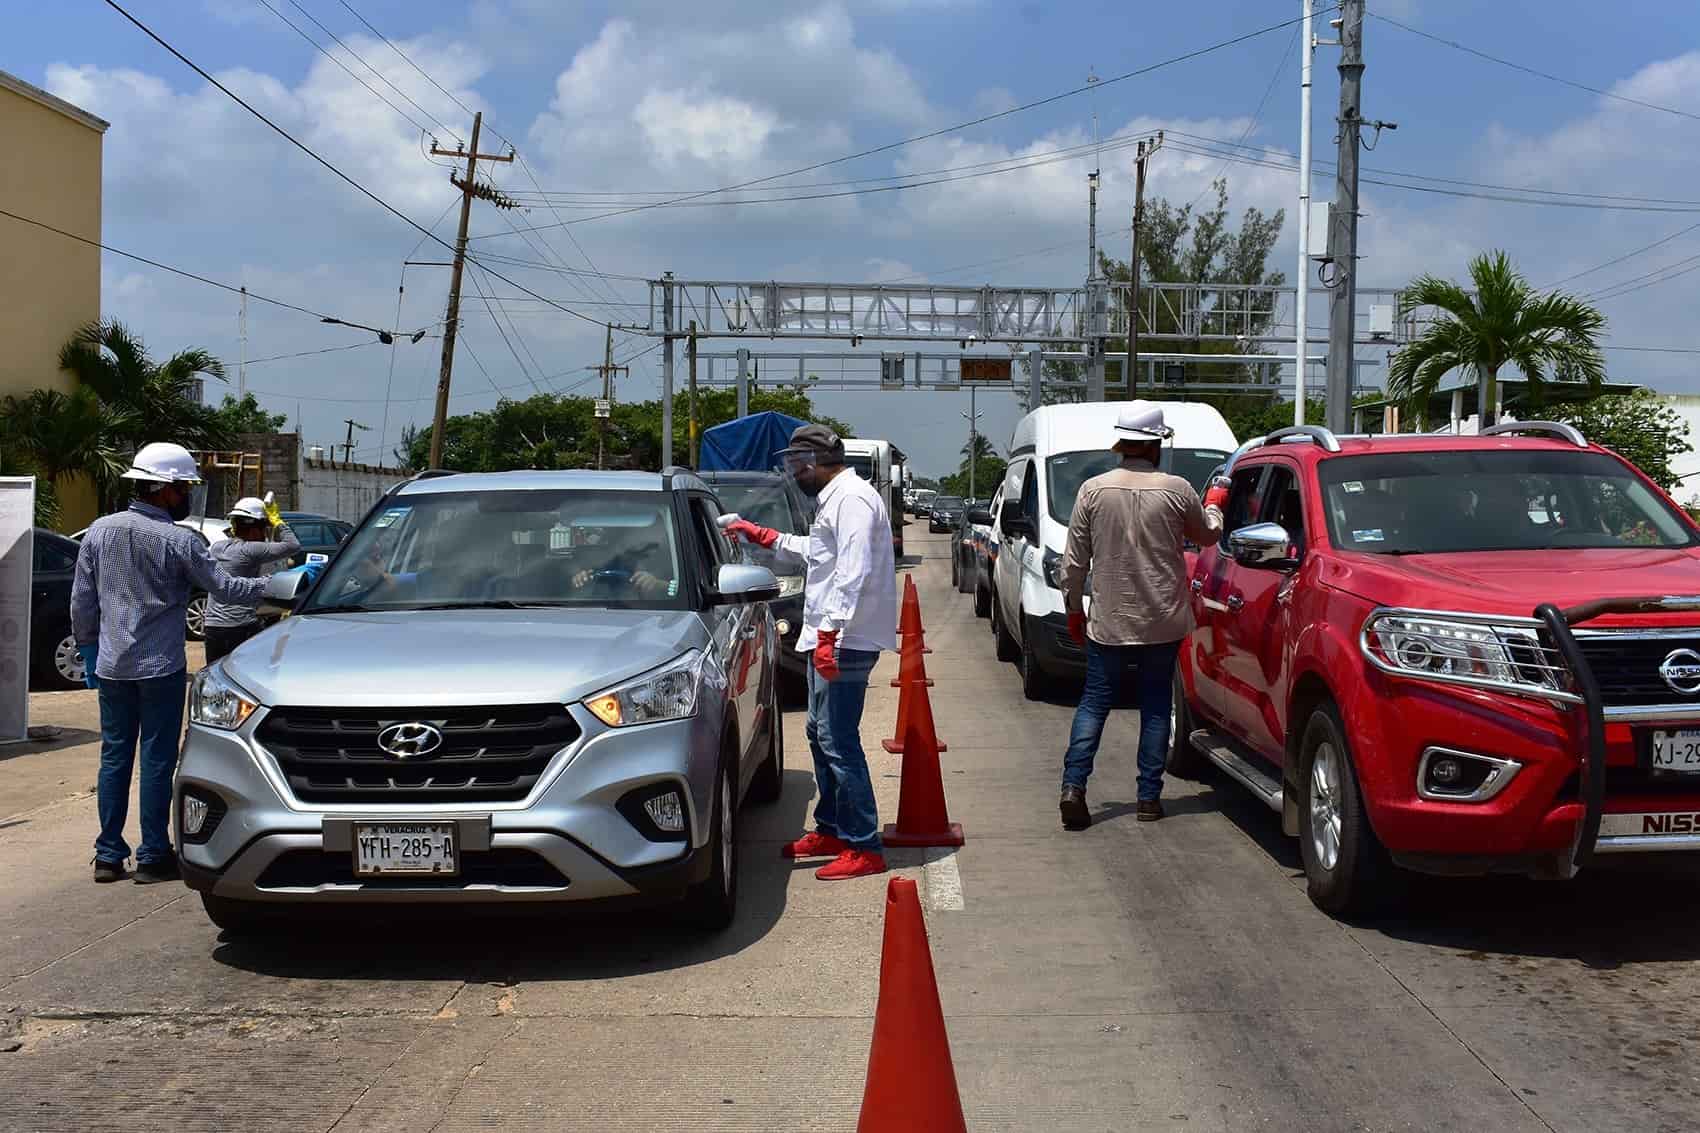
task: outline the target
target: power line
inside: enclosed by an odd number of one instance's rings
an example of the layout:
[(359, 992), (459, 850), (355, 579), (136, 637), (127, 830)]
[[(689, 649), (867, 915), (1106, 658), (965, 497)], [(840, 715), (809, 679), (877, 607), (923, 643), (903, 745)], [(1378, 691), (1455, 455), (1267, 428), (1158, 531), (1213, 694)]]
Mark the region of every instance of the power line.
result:
[(1461, 43), (1425, 31), (1380, 13), (1370, 12), (1371, 16), (1407, 32), (1471, 55), (1521, 72), (1613, 100), (1700, 122), (1700, 115), (1620, 94), (1499, 57)]
[[(408, 56), (358, 11), (345, 0), (339, 0), (342, 6), (374, 35), (384, 43), (399, 57), (423, 77), (441, 93), (452, 101), (468, 115), (475, 114), (473, 108), (469, 107), (454, 94), (439, 83)], [(504, 142), (512, 146), (511, 142), (492, 127), (491, 132)]]
[[(483, 300), (500, 334), (521, 372), (541, 394), (543, 391), (519, 355), (501, 319), (496, 312), (478, 279), (478, 271), (476, 267), (470, 275), (474, 288)], [(519, 337), (517, 326), (514, 326), (514, 337)], [(535, 366), (536, 361), (533, 355), (532, 360)], [(529, 347), (526, 354), (530, 355)]]
[(1615, 265), (1657, 247), (1670, 242), (1688, 233), (1700, 228), (1700, 221), (1655, 241), (1609, 260), (1563, 278), (1545, 289), (1550, 290), (1560, 285)]
[(437, 118), (398, 87), (349, 46), (296, 0), (289, 0), (290, 4), (305, 16), (348, 54), (360, 62), (363, 66), (388, 87), (436, 125), (442, 126), (447, 133), (458, 141), (463, 141), (452, 127)]
[(364, 348), (381, 344), (381, 340), (375, 339), (347, 345), (283, 354), (247, 360), (245, 364), (251, 366), (276, 361), (351, 350)]
[[(1303, 26), (1295, 26), (1293, 35), (1279, 57), (1277, 65), (1252, 116), (1235, 145), (1241, 147), (1256, 128), (1279, 80), (1292, 54), (1293, 47), (1297, 42)], [(1197, 204), (1209, 189), (1208, 182), (1188, 205), (1189, 209)], [(1224, 175), (1230, 162), (1224, 161), (1216, 176), (1211, 179), (1211, 184)], [(1308, 43), (1305, 50), (1310, 50)]]
[[(805, 174), (813, 171), (879, 154), (1018, 114), (1184, 62), (1188, 62), (1302, 22), (1303, 16), (1285, 20), (1105, 79), (1096, 79), (1077, 87), (950, 126), (782, 172), (657, 203), (635, 206), (588, 219), (596, 219), (680, 204), (699, 198), (733, 191)], [(1337, 4), (1323, 11), (1337, 10)]]
[(255, 0), (264, 7), (323, 55), (396, 113), (408, 121), (423, 134), (430, 133), (429, 129), (393, 103), (338, 59), (267, 0)]

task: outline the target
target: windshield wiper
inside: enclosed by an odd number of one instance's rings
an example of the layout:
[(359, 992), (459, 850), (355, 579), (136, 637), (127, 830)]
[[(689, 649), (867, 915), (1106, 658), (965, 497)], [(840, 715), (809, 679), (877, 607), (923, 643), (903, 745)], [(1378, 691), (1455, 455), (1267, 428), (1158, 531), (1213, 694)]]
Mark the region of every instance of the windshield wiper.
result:
[(359, 604), (349, 603), (347, 604), (338, 604), (315, 606), (301, 610), (297, 616), (316, 614), (327, 614), (357, 612), (371, 612), (374, 608)]
[(520, 603), (510, 599), (490, 599), (487, 600), (444, 602), (402, 607), (409, 610), (432, 611), (458, 609), (516, 609), (535, 608), (536, 603)]

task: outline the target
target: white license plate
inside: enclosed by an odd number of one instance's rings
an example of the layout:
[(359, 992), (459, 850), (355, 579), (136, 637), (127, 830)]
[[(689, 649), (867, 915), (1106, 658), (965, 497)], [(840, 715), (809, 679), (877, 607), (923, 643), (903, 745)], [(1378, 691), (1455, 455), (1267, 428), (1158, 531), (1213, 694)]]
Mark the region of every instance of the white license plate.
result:
[(356, 874), (369, 876), (391, 874), (458, 874), (458, 856), (453, 823), (359, 823), (353, 827)]
[(1679, 730), (1655, 730), (1652, 735), (1652, 769), (1659, 771), (1700, 773), (1700, 729), (1683, 729)]

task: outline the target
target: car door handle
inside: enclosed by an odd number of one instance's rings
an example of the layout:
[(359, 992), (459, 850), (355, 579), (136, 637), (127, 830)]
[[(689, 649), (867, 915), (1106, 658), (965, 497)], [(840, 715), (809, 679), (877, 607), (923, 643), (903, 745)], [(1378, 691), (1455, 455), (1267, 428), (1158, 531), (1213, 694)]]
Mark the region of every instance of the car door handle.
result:
[(1245, 604), (1243, 597), (1239, 595), (1232, 595), (1226, 599), (1226, 606), (1232, 612), (1238, 612)]
[(753, 623), (744, 627), (740, 632), (740, 637), (745, 640), (750, 640), (756, 638), (759, 632), (759, 627)]
[(1203, 587), (1203, 583), (1202, 579), (1195, 578), (1190, 581), (1190, 587), (1193, 593), (1198, 594), (1202, 593)]

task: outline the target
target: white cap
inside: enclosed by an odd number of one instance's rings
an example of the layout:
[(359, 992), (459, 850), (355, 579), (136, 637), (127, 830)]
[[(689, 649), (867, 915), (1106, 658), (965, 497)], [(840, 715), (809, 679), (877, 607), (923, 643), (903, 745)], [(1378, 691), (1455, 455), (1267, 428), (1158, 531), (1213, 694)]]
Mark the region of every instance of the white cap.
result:
[(1123, 409), (1120, 413), (1115, 428), (1116, 432), (1129, 439), (1144, 441), (1160, 441), (1173, 437), (1173, 429), (1165, 425), (1163, 412), (1160, 407), (1148, 405), (1134, 405)]
[(144, 446), (136, 453), (130, 469), (121, 475), (122, 479), (164, 484), (175, 483), (200, 484), (201, 478), (195, 460), (186, 449), (179, 445), (165, 442), (155, 442)]
[(263, 501), (255, 497), (244, 497), (237, 502), (227, 515), (230, 520), (244, 519), (258, 521), (266, 520), (265, 505)]

